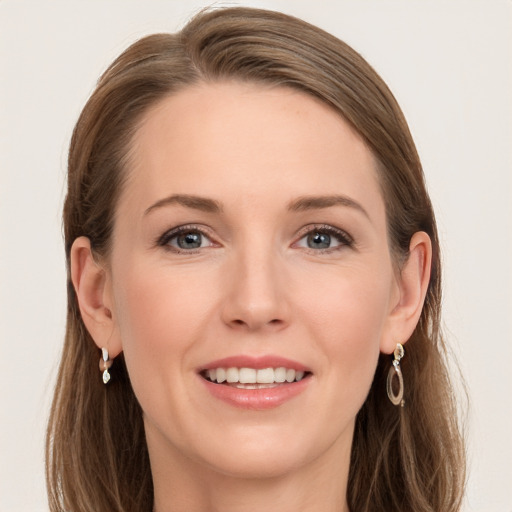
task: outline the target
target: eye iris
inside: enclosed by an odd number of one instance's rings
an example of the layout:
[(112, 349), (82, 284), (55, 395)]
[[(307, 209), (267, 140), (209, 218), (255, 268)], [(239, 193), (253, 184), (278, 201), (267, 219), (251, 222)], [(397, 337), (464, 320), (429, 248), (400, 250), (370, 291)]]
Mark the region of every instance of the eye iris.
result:
[(308, 247), (318, 249), (329, 248), (331, 243), (331, 237), (329, 234), (316, 232), (309, 235), (307, 240), (308, 244)]
[(185, 249), (192, 249), (201, 247), (202, 239), (202, 235), (199, 233), (190, 232), (190, 233), (183, 234), (177, 237), (177, 244), (180, 248)]

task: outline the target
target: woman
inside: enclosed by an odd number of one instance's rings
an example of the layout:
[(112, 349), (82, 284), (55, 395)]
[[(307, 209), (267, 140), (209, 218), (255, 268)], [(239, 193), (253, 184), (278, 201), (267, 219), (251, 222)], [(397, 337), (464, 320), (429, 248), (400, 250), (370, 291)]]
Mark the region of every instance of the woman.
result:
[(335, 511), (458, 511), (464, 482), (463, 448), (440, 336), (440, 261), (435, 221), (416, 150), (401, 111), (386, 85), (355, 50), (316, 27), (279, 13), (241, 8), (201, 12), (180, 33), (149, 36), (132, 45), (106, 70), (77, 123), (70, 148), (68, 190), (64, 211), (68, 280), (68, 329), (48, 432), (47, 473), (51, 510), (116, 511), (310, 510)]

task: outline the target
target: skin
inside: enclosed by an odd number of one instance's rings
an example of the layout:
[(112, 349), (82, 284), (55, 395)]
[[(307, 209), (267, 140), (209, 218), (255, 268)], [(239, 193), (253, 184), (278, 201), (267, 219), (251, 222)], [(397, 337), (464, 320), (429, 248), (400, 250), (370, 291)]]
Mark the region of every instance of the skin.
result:
[[(155, 488), (156, 511), (348, 511), (346, 495), (350, 453), (355, 417), (369, 390), (380, 352), (391, 353), (398, 342), (406, 343), (418, 320), (428, 284), (431, 248), (427, 234), (417, 232), (412, 239), (409, 259), (399, 271), (393, 263), (387, 238), (385, 209), (372, 154), (359, 137), (340, 116), (316, 99), (289, 89), (237, 83), (219, 83), (191, 87), (166, 99), (147, 113), (134, 139), (127, 183), (117, 207), (111, 255), (106, 263), (93, 258), (87, 238), (76, 239), (72, 252), (72, 274), (84, 321), (98, 347), (107, 346), (112, 358), (123, 350), (133, 387), (142, 407)], [(304, 392), (270, 410), (244, 410), (211, 397), (197, 373), (199, 368), (217, 359), (239, 354), (255, 356), (274, 354), (305, 364), (312, 372)], [(177, 238), (162, 235), (183, 224), (196, 234), (202, 231), (202, 248), (180, 250)], [(164, 199), (176, 194), (215, 200), (219, 211), (206, 211), (203, 204)], [(307, 235), (317, 230), (331, 236), (330, 248), (320, 249)], [(337, 204), (315, 203), (305, 208), (304, 197), (344, 196)], [(327, 225), (344, 235), (325, 231)]]

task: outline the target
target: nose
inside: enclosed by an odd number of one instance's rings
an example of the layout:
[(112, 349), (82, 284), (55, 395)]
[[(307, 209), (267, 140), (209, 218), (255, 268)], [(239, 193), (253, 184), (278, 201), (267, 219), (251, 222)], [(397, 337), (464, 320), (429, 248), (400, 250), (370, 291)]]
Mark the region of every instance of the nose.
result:
[(231, 263), (230, 268), (226, 274), (229, 275), (222, 310), (222, 320), (232, 328), (247, 331), (278, 331), (288, 326), (290, 310), (286, 296), (285, 278), (285, 271), (277, 255), (273, 254), (271, 250), (262, 248), (258, 250), (249, 250), (237, 255)]

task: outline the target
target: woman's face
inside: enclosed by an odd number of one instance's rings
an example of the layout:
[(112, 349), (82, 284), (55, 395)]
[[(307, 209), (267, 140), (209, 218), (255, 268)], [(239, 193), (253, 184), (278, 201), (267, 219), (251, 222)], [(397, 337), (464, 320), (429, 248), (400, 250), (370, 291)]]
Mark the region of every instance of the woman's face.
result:
[(393, 338), (391, 315), (399, 295), (387, 240), (385, 211), (372, 154), (347, 123), (328, 107), (305, 94), (288, 89), (236, 83), (193, 86), (164, 100), (147, 114), (135, 137), (127, 182), (118, 205), (113, 238), (108, 293), (116, 328), (112, 338), (122, 345), (133, 387), (142, 408), (152, 463), (160, 458), (194, 464), (232, 475), (279, 475), (317, 461), (348, 460), (355, 417), (369, 392), (380, 349)]

